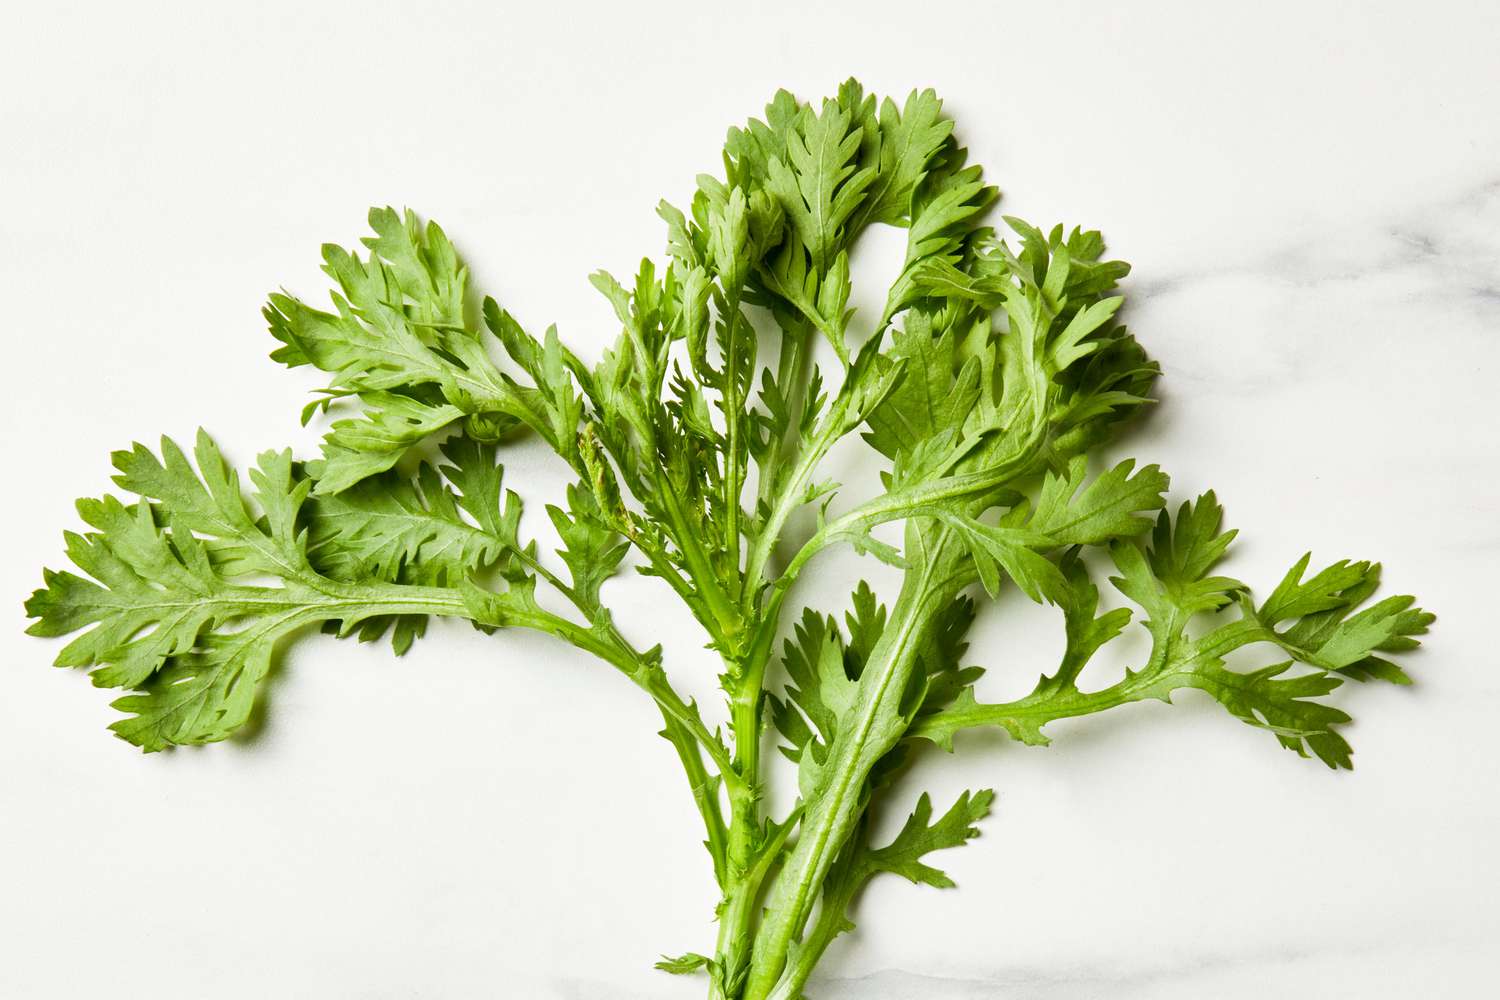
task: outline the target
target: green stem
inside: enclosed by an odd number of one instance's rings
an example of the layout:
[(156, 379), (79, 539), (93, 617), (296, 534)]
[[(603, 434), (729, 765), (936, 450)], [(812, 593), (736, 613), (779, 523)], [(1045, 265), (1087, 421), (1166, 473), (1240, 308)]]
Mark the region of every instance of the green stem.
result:
[(724, 641), (738, 635), (741, 628), (739, 611), (720, 585), (718, 577), (696, 531), (688, 520), (679, 498), (658, 469), (653, 476), (656, 487), (656, 496), (661, 502), (662, 511), (671, 530), (671, 538), (682, 554), (689, 575), (697, 592), (702, 596), (718, 627), (710, 630), (716, 640)]
[(726, 831), (717, 794), (717, 784), (704, 767), (698, 744), (692, 733), (663, 707), (662, 714), (665, 724), (663, 734), (675, 748), (685, 771), (695, 803), (703, 819), (707, 836), (706, 844), (712, 859), (717, 884), (723, 889), (727, 880)]
[[(814, 401), (807, 398), (811, 353), (807, 345), (816, 331), (805, 325), (800, 325), (795, 328), (783, 330), (779, 353), (776, 382), (789, 406), (794, 408), (796, 420), (789, 413), (788, 428), (800, 427), (803, 416)], [(769, 451), (759, 469), (757, 492), (757, 510), (761, 505), (770, 508), (780, 469), (787, 458), (787, 435), (784, 429), (781, 437), (768, 443)]]
[(781, 854), (789, 835), (800, 821), (803, 807), (799, 804), (756, 854), (746, 869), (733, 880), (726, 894), (719, 922), (719, 930), (715, 953), (728, 993), (716, 994), (711, 990), (710, 996), (739, 997), (748, 974), (751, 957), (751, 925), (757, 912), (764, 883)]
[[(853, 870), (855, 851), (845, 850), (830, 873), (826, 890), (820, 903), (817, 917), (809, 931), (799, 944), (795, 958), (784, 972), (769, 1000), (797, 1000), (817, 964), (837, 936), (850, 928), (847, 913), (855, 895), (868, 882), (868, 875), (863, 873), (857, 878)], [(863, 817), (850, 840), (851, 845), (863, 849), (867, 830), (867, 817)]]
[(764, 871), (755, 872), (754, 841), (761, 828), (760, 734), (764, 671), (764, 661), (757, 665), (742, 662), (742, 671), (736, 678), (732, 671), (731, 724), (735, 745), (734, 770), (740, 780), (740, 786), (730, 791), (731, 820), (728, 845), (728, 882), (716, 949), (727, 983), (739, 982), (748, 965), (750, 932)]
[(909, 720), (901, 713), (901, 701), (934, 618), (933, 611), (947, 595), (955, 579), (946, 548), (948, 529), (942, 527), (929, 547), (912, 527), (907, 533), (918, 549), (888, 622), (861, 677), (855, 703), (843, 728), (830, 747), (826, 775), (818, 794), (810, 802), (798, 841), (777, 878), (765, 920), (759, 928), (745, 1000), (767, 1000), (784, 970), (790, 948), (805, 923), (818, 890), (858, 820), (862, 808), (861, 793), (872, 766), (904, 736)]
[(721, 772), (727, 784), (733, 789), (739, 784), (727, 752), (722, 743), (709, 732), (696, 711), (686, 704), (669, 683), (659, 664), (596, 634), (591, 630), (556, 615), (543, 611), (539, 614), (515, 615), (516, 624), (556, 635), (612, 664), (651, 696), (666, 713), (692, 733)]
[(842, 394), (821, 421), (809, 445), (798, 454), (795, 465), (772, 502), (766, 521), (748, 556), (744, 575), (743, 600), (748, 608), (759, 596), (759, 589), (768, 565), (789, 516), (800, 505), (808, 482), (818, 465), (839, 437), (844, 415), (851, 400)]
[(650, 511), (647, 498), (658, 498), (663, 521), (669, 530), (667, 534), (683, 554), (692, 583), (685, 580), (664, 549), (627, 524), (615, 526), (649, 559), (655, 573), (663, 578), (694, 612), (716, 640), (739, 631), (739, 618), (734, 606), (724, 593), (696, 534), (689, 526), (679, 499), (657, 467), (651, 467), (649, 486), (625, 459), (625, 446), (600, 426), (599, 439), (612, 460), (631, 496)]
[[(1258, 623), (1231, 623), (1198, 641), (1181, 645), (1173, 641), (1181, 635), (1184, 618), (1170, 612), (1160, 621), (1150, 622), (1154, 645), (1147, 665), (1138, 671), (1128, 671), (1124, 679), (1098, 691), (1084, 692), (1071, 685), (1011, 702), (991, 704), (973, 703), (948, 708), (918, 721), (910, 733), (948, 747), (957, 731), (987, 725), (999, 726), (1014, 735), (1039, 734), (1041, 728), (1052, 721), (1092, 714), (1133, 702), (1150, 699), (1166, 699), (1173, 690), (1185, 687), (1204, 687), (1207, 683), (1199, 667), (1203, 662), (1217, 662), (1232, 649), (1267, 638)], [(1233, 673), (1214, 678), (1214, 687), (1237, 683)]]
[[(716, 879), (721, 888), (726, 884), (726, 830), (718, 802), (714, 780), (705, 769), (699, 747), (702, 737), (679, 718), (680, 712), (658, 700), (658, 707), (666, 724), (662, 734), (675, 748), (685, 771), (695, 803), (704, 821), (708, 847), (714, 866)], [(566, 584), (530, 552), (525, 550), (514, 550), (523, 562), (586, 614), (589, 610), (573, 588)], [(632, 664), (643, 663), (644, 657), (618, 631), (611, 620), (595, 626), (603, 629), (607, 637)]]
[[(543, 611), (528, 618), (518, 615), (518, 624), (558, 636), (610, 663), (652, 695), (671, 726), (676, 726), (703, 745), (717, 765), (727, 769), (729, 762), (721, 742), (710, 734), (692, 710), (668, 683), (663, 672), (625, 639), (611, 621), (586, 628), (558, 615)], [(566, 597), (586, 615), (590, 612), (575, 592), (532, 554), (521, 550), (512, 550), (530, 568)], [(695, 788), (701, 783), (690, 772), (689, 777)], [(469, 616), (466, 608), (459, 616)]]
[(740, 462), (742, 403), (740, 396), (738, 374), (741, 318), (737, 301), (731, 298), (727, 303), (727, 335), (723, 376), (723, 409), (726, 431), (726, 444), (721, 501), (725, 515), (725, 520), (722, 543), (730, 565), (738, 568), (740, 561), (740, 498), (744, 480), (744, 470)]

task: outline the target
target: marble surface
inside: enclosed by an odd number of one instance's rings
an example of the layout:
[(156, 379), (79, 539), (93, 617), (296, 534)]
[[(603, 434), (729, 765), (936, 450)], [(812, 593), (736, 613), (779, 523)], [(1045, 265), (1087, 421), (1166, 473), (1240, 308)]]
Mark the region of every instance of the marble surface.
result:
[[(237, 461), (288, 443), (310, 453), (319, 432), (295, 422), (315, 378), (273, 366), (257, 308), (271, 287), (318, 292), (317, 245), (356, 238), (368, 203), (408, 204), (442, 221), (471, 261), (476, 283), (537, 328), (553, 320), (584, 355), (597, 354), (613, 325), (583, 277), (600, 265), (621, 273), (662, 244), (656, 198), (684, 199), (697, 171), (713, 169), (724, 127), (756, 111), (778, 85), (815, 98), (852, 72), (880, 94), (936, 85), (1015, 215), (1098, 227), (1132, 263), (1130, 323), (1166, 371), (1159, 410), (1116, 450), (1169, 469), (1176, 500), (1216, 487), (1242, 537), (1232, 572), (1265, 588), (1300, 554), (1382, 558), (1391, 582), (1441, 614), (1409, 690), (1349, 690), (1358, 771), (1336, 775), (1291, 755), (1192, 696), (1064, 725), (1046, 752), (977, 739), (923, 763), (899, 795), (994, 785), (1000, 800), (979, 841), (942, 859), (958, 891), (879, 883), (809, 993), (818, 1000), (1113, 1000), (1482, 997), (1495, 973), (1500, 682), (1491, 638), (1500, 542), (1495, 346), (1500, 335), (1500, 17), (1491, 3), (1429, 3), (765, 5), (728, 16), (703, 3), (633, 7), (467, 4), (43, 5), (9, 15), (1, 69), (4, 335), (4, 691), (0, 710), (0, 997), (688, 999), (704, 988), (649, 969), (658, 952), (710, 949), (711, 882), (674, 761), (645, 702), (604, 668), (542, 639), (441, 627), (407, 657), (312, 637), (287, 651), (266, 727), (252, 740), (144, 758), (108, 736), (107, 694), (47, 665), (56, 647), (23, 636), (19, 600), (60, 557), (72, 499), (107, 489), (108, 449), (206, 425)], [(970, 656), (993, 670), (993, 691), (1025, 685), (1055, 657), (1060, 625), (1045, 611), (1002, 601), (982, 619)], [(713, 669), (690, 622), (648, 584), (611, 584), (619, 617), (638, 638), (661, 639), (686, 688), (711, 697)], [(860, 572), (889, 591), (890, 576), (851, 557), (831, 558), (808, 600), (833, 609)], [(510, 474), (542, 494), (562, 485), (539, 453), (518, 448)], [(859, 266), (868, 303), (898, 244), (876, 237)]]

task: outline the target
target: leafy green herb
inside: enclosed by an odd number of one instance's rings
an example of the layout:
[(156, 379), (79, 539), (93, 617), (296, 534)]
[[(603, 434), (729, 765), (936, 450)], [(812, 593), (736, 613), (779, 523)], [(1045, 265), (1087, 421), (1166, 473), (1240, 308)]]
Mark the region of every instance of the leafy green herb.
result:
[[(720, 894), (713, 948), (657, 963), (670, 974), (704, 973), (717, 1000), (796, 1000), (831, 942), (848, 927), (860, 888), (884, 872), (943, 889), (953, 884), (931, 857), (974, 838), (994, 793), (967, 792), (939, 815), (925, 794), (889, 843), (872, 842), (872, 811), (891, 795), (892, 776), (957, 746), (962, 730), (995, 726), (1026, 745), (1046, 745), (1048, 723), (1195, 688), (1296, 753), (1347, 769), (1346, 714), (1324, 700), (1347, 680), (1410, 683), (1391, 656), (1413, 649), (1433, 619), (1407, 596), (1374, 600), (1379, 566), (1342, 560), (1311, 574), (1306, 556), (1259, 602), (1241, 581), (1215, 573), (1234, 537), (1212, 492), (1168, 514), (1166, 474), (1129, 461), (1091, 473), (1091, 456), (1146, 404), (1157, 369), (1119, 319), (1126, 264), (1106, 259), (1100, 234), (1009, 220), (1005, 239), (984, 223), (996, 194), (972, 165), (931, 90), (879, 102), (851, 80), (818, 105), (779, 92), (760, 119), (728, 133), (722, 178), (703, 176), (687, 211), (662, 203), (668, 257), (625, 280), (594, 274), (621, 332), (596, 366), (583, 364), (550, 328), (538, 339), (491, 299), (470, 303), (466, 270), (440, 227), (388, 209), (373, 209), (364, 253), (325, 246), (325, 269), (337, 286), (327, 309), (274, 293), (265, 310), (280, 363), (322, 370), (330, 383), (302, 418), (337, 408), (319, 458), (300, 464), (287, 451), (262, 454), (246, 485), (202, 432), (190, 458), (171, 440), (114, 455), (122, 495), (78, 503), (88, 532), (67, 534), (68, 555), (83, 575), (52, 571), (26, 606), (36, 636), (83, 633), (61, 649), (57, 665), (88, 668), (96, 685), (123, 689), (115, 733), (146, 751), (223, 740), (248, 721), (278, 647), (306, 624), (407, 650), (433, 614), (468, 620), (485, 632), (516, 627), (546, 632), (602, 658), (652, 698), (689, 783)], [(659, 648), (639, 649), (614, 623), (603, 588), (627, 560), (675, 592), (701, 624), (726, 696), (728, 731), (712, 728), (671, 683)], [(982, 701), (964, 640), (980, 601), (1012, 588), (1061, 610), (1067, 639), (1062, 661), (1016, 702)], [(797, 581), (822, 550), (842, 543), (900, 568), (902, 587), (889, 609), (862, 583), (845, 620), (787, 608)], [(545, 440), (575, 480), (547, 512), (563, 545), (553, 556), (520, 535), (522, 497), (506, 487), (498, 460), (506, 441), (525, 432)], [(880, 316), (861, 321), (850, 307), (850, 252), (874, 223), (907, 229), (906, 256)], [(1132, 609), (1101, 611), (1087, 552), (1113, 561), (1112, 586), (1142, 611), (1151, 653), (1113, 685), (1084, 684), (1086, 665), (1132, 622)], [(824, 471), (830, 448), (859, 433), (885, 466), (880, 492), (850, 498)], [(796, 768), (797, 805), (780, 817), (769, 808), (773, 735)], [(902, 523), (899, 545), (871, 533), (890, 521)], [(1270, 656), (1260, 667), (1243, 665), (1250, 647)], [(814, 362), (821, 341), (831, 349), (827, 372)]]

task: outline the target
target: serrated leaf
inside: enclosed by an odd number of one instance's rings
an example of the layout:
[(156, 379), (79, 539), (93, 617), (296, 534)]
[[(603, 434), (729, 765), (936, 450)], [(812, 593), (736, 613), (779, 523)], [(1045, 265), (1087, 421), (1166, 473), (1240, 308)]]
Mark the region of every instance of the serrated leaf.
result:
[(457, 407), (446, 404), (431, 405), (406, 396), (373, 391), (362, 396), (370, 406), (361, 417), (336, 421), (323, 442), (324, 461), (320, 469), (315, 493), (326, 495), (335, 494), (368, 477), (389, 470), (414, 446), (463, 417), (465, 413)]
[[(1206, 692), (1242, 721), (1272, 733), (1283, 746), (1337, 768), (1351, 767), (1351, 750), (1337, 728), (1351, 720), (1344, 711), (1319, 700), (1340, 687), (1345, 676), (1405, 683), (1406, 673), (1373, 653), (1380, 650), (1413, 648), (1433, 616), (1414, 607), (1411, 597), (1393, 597), (1359, 609), (1375, 588), (1370, 565), (1341, 562), (1303, 582), (1307, 559), (1298, 562), (1261, 609), (1243, 596), (1240, 617), (1198, 634), (1188, 630), (1195, 617), (1223, 609), (1246, 590), (1238, 581), (1206, 576), (1224, 552), (1230, 533), (1220, 531), (1221, 511), (1210, 493), (1180, 510), (1176, 530), (1164, 512), (1154, 534), (1155, 545), (1144, 552), (1134, 540), (1116, 541), (1111, 551), (1121, 575), (1114, 579), (1117, 588), (1147, 609), (1153, 644), (1149, 661), (1112, 686), (1095, 692), (1082, 691), (1076, 682), (1087, 660), (1122, 628), (1129, 616), (1116, 610), (1096, 618), (1097, 596), (1079, 563), (1066, 561), (1071, 596), (1063, 601), (1069, 633), (1063, 665), (1025, 698), (1004, 704), (981, 704), (969, 688), (948, 708), (917, 720), (912, 732), (951, 750), (954, 733), (974, 725), (996, 725), (1027, 744), (1046, 744), (1041, 728), (1055, 719), (1085, 715), (1144, 698), (1170, 701), (1173, 691), (1189, 687)], [(1232, 650), (1267, 643), (1294, 658), (1245, 671), (1228, 667), (1225, 658)], [(1281, 632), (1273, 626), (1291, 621)]]
[(675, 975), (682, 975), (691, 974), (707, 967), (711, 964), (711, 959), (699, 954), (690, 952), (677, 957), (663, 956), (662, 960), (655, 963), (654, 968)]
[(1139, 534), (1151, 529), (1152, 521), (1140, 514), (1161, 509), (1164, 502), (1162, 494), (1169, 488), (1169, 479), (1156, 465), (1148, 465), (1133, 473), (1135, 461), (1127, 459), (1084, 485), (1087, 460), (1081, 455), (1071, 462), (1065, 475), (1048, 474), (1026, 527), (1062, 545), (1099, 544), (1117, 538)]
[(200, 432), (194, 469), (174, 443), (164, 439), (161, 459), (140, 446), (116, 455), (120, 484), (143, 497), (131, 507), (111, 497), (79, 504), (93, 532), (69, 535), (69, 558), (93, 580), (65, 572), (46, 572), (45, 585), (26, 602), (33, 635), (60, 635), (89, 628), (59, 653), (58, 665), (91, 668), (96, 685), (135, 689), (113, 705), (131, 716), (111, 726), (121, 737), (147, 750), (222, 740), (249, 720), (260, 684), (269, 671), (277, 644), (301, 627), (335, 621), (347, 632), (370, 620), (462, 607), (431, 591), (385, 584), (339, 583), (316, 572), (307, 559), (307, 540), (298, 520), (311, 483), (295, 474), (289, 452), (265, 452), (252, 472), (258, 514), (211, 439)]
[(988, 814), (994, 795), (992, 790), (983, 790), (976, 793), (965, 792), (937, 822), (931, 822), (932, 810), (930, 797), (924, 792), (910, 817), (889, 845), (867, 851), (862, 864), (871, 872), (888, 872), (899, 875), (916, 884), (925, 884), (940, 888), (952, 888), (955, 884), (945, 873), (926, 864), (923, 859), (928, 853), (960, 846), (979, 834), (976, 824)]

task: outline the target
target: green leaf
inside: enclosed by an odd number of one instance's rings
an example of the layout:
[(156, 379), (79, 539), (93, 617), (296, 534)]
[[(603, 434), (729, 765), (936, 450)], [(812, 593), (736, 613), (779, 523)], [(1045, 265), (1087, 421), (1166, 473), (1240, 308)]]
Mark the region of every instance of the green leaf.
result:
[(111, 706), (129, 716), (111, 724), (110, 729), (127, 741), (150, 753), (172, 745), (200, 744), (222, 740), (249, 720), (257, 689), (269, 671), (276, 640), (290, 631), (287, 618), (274, 618), (264, 624), (226, 636), (213, 634), (204, 639), (201, 648), (176, 658), (172, 665), (143, 686), (141, 692), (115, 700)]
[(977, 614), (976, 601), (964, 595), (937, 614), (932, 637), (923, 649), (922, 656), (926, 687), (918, 715), (931, 714), (949, 706), (975, 683), (985, 672), (983, 668), (962, 663), (968, 649), (965, 638)]
[(928, 310), (915, 309), (906, 315), (904, 328), (895, 332), (890, 357), (903, 361), (903, 377), (868, 418), (870, 430), (865, 439), (887, 457), (914, 454), (921, 445), (963, 424), (978, 400), (981, 377), (981, 359), (960, 355), (956, 331), (951, 325), (938, 325), (938, 318)]
[(1169, 488), (1169, 478), (1155, 465), (1148, 465), (1133, 474), (1135, 460), (1127, 459), (1084, 485), (1087, 463), (1083, 456), (1077, 456), (1069, 465), (1065, 475), (1047, 475), (1026, 528), (1052, 538), (1055, 543), (1065, 545), (1097, 544), (1142, 533), (1150, 529), (1153, 522), (1139, 514), (1161, 509), (1164, 502), (1162, 494)]
[(933, 90), (911, 91), (900, 111), (889, 97), (880, 103), (877, 173), (860, 213), (861, 219), (893, 225), (906, 225), (910, 219), (913, 194), (953, 132), (953, 122), (942, 115), (942, 103)]
[(966, 166), (966, 152), (950, 140), (934, 159), (927, 175), (913, 192), (906, 257), (902, 272), (888, 292), (883, 320), (888, 320), (928, 291), (924, 291), (925, 276), (947, 272), (931, 269), (937, 261), (952, 266), (957, 264), (968, 243), (983, 233), (977, 224), (999, 195), (996, 189), (984, 183), (979, 166)]
[(798, 117), (796, 128), (784, 131), (785, 154), (766, 160), (766, 188), (775, 196), (797, 236), (810, 255), (813, 270), (819, 272), (829, 267), (844, 238), (844, 227), (863, 200), (876, 172), (874, 167), (859, 168), (856, 161), (864, 133), (848, 110), (833, 101), (825, 101), (819, 115), (807, 113)]
[(844, 640), (834, 620), (807, 609), (794, 630), (794, 637), (786, 641), (782, 662), (790, 682), (786, 689), (786, 702), (771, 698), (772, 717), (778, 729), (791, 745), (784, 753), (799, 764), (799, 782), (805, 795), (811, 794), (817, 783), (830, 746), (838, 733), (844, 717), (854, 703), (857, 684), (847, 669)]
[(346, 632), (373, 618), (463, 610), (458, 598), (433, 589), (369, 583), (340, 583), (315, 571), (307, 558), (307, 537), (298, 522), (311, 482), (295, 474), (289, 452), (265, 452), (252, 472), (258, 514), (211, 439), (199, 432), (196, 472), (173, 442), (164, 438), (159, 459), (141, 446), (115, 456), (119, 483), (143, 499), (130, 506), (112, 497), (80, 502), (80, 511), (94, 532), (67, 535), (69, 558), (91, 579), (66, 572), (46, 572), (45, 585), (27, 603), (31, 634), (53, 636), (89, 629), (61, 650), (57, 665), (91, 668), (95, 684), (136, 690), (113, 704), (128, 715), (110, 728), (146, 751), (222, 740), (248, 721), (278, 643), (304, 626), (337, 620)]
[(910, 817), (891, 843), (881, 848), (869, 850), (862, 858), (862, 867), (869, 873), (887, 872), (899, 875), (915, 884), (925, 884), (939, 888), (952, 888), (955, 884), (945, 873), (926, 864), (923, 859), (932, 852), (961, 846), (979, 834), (976, 824), (987, 815), (994, 798), (993, 790), (983, 790), (976, 793), (965, 792), (937, 822), (931, 822), (932, 810), (930, 797), (924, 792)]
[(677, 957), (663, 956), (662, 960), (655, 963), (654, 968), (675, 975), (684, 975), (694, 973), (711, 965), (711, 959), (699, 954), (690, 952)]
[[(873, 651), (875, 645), (885, 628), (888, 613), (866, 581), (861, 580), (852, 596), (852, 608), (845, 616), (848, 638), (846, 645), (846, 662), (848, 674), (852, 677), (860, 676)], [(963, 611), (962, 602), (956, 602), (949, 616)]]
[(804, 114), (810, 114), (807, 108), (788, 91), (783, 89), (777, 92), (765, 109), (765, 120), (751, 119), (743, 129), (731, 128), (726, 139), (725, 153), (730, 169), (731, 181), (735, 183), (750, 182), (762, 185), (768, 180), (771, 160), (785, 157), (789, 138)]
[(795, 985), (805, 981), (814, 964), (836, 937), (856, 928), (849, 915), (852, 902), (870, 879), (884, 871), (899, 875), (914, 883), (949, 889), (955, 884), (944, 872), (925, 863), (924, 858), (932, 852), (960, 846), (980, 833), (975, 825), (987, 815), (995, 793), (985, 790), (975, 793), (965, 792), (936, 823), (931, 822), (932, 809), (930, 797), (923, 792), (915, 809), (895, 839), (883, 848), (872, 848), (868, 842), (868, 821), (861, 824), (850, 845), (832, 868), (824, 885), (821, 909), (809, 934), (789, 951), (788, 962)]
[(555, 326), (549, 326), (541, 343), (526, 332), (515, 319), (491, 298), (486, 298), (481, 311), (487, 328), (501, 341), (509, 355), (532, 378), (534, 389), (505, 380), (514, 403), (513, 412), (516, 418), (541, 435), (561, 457), (577, 468), (576, 439), (584, 420), (584, 402), (574, 385), (581, 386), (586, 394), (594, 390), (587, 369), (560, 341)]
[(1237, 531), (1222, 531), (1222, 508), (1211, 490), (1199, 497), (1196, 503), (1183, 503), (1174, 521), (1163, 510), (1152, 533), (1151, 547), (1144, 553), (1134, 547), (1118, 547), (1111, 552), (1122, 575), (1113, 581), (1117, 589), (1143, 607), (1155, 620), (1166, 621), (1176, 616), (1215, 611), (1225, 606), (1247, 588), (1236, 579), (1207, 574), (1222, 559)]
[[(437, 468), (423, 463), (414, 478), (393, 472), (367, 479), (339, 494), (316, 498), (309, 508), (309, 546), (311, 562), (322, 572), (335, 579), (352, 580), (371, 577), (383, 580), (451, 586), (494, 565), (503, 552), (519, 548), (515, 530), (520, 514), (520, 499), (511, 493), (508, 513), (502, 518), (499, 508), (499, 467), (494, 464), (494, 447), (470, 444), (475, 461), (488, 463), (494, 471), (494, 495), (466, 493), (459, 498), (443, 481)], [(463, 480), (471, 463), (443, 468), (450, 480)], [(460, 512), (471, 505), (478, 524), (471, 524)]]
[(599, 599), (599, 591), (604, 581), (614, 575), (629, 546), (603, 517), (593, 493), (575, 483), (567, 489), (568, 510), (549, 505), (547, 511), (565, 546), (558, 551), (571, 573), (573, 597), (596, 620), (605, 614)]
[(417, 319), (428, 324), (462, 326), (464, 317), (464, 305), (467, 271), (461, 264), (453, 247), (437, 223), (429, 221), (424, 227), (410, 209), (400, 215), (391, 207), (371, 209), (367, 220), (376, 234), (361, 241), (378, 258), (388, 263), (406, 301), (412, 305)]
[(157, 514), (148, 503), (127, 507), (111, 496), (98, 501), (80, 501), (80, 513), (96, 533), (66, 535), (70, 560), (94, 580), (66, 572), (46, 571), (46, 589), (37, 592), (27, 604), (27, 615), (41, 619), (28, 629), (34, 635), (60, 636), (91, 625), (98, 625), (67, 645), (56, 657), (57, 666), (98, 667), (93, 676), (97, 685), (131, 687), (144, 682), (171, 656), (192, 650), (200, 633), (241, 614), (254, 596), (233, 586), (216, 571), (204, 546), (185, 526), (171, 532), (157, 525)]
[(273, 336), (283, 344), (271, 357), (291, 367), (310, 364), (332, 375), (331, 396), (359, 398), (363, 416), (336, 421), (324, 442), (325, 463), (317, 489), (324, 494), (339, 492), (362, 479), (389, 469), (413, 446), (465, 416), (480, 422), (498, 437), (522, 421), (546, 429), (526, 391), (498, 370), (465, 317), (464, 302), (467, 274), (442, 230), (432, 222), (423, 227), (409, 211), (403, 217), (390, 208), (370, 210), (370, 224), (376, 235), (364, 240), (371, 252), (367, 260), (331, 244), (323, 247), (324, 269), (337, 283), (332, 312), (319, 310), (286, 293), (272, 294), (264, 313)]
[(446, 404), (431, 405), (406, 396), (383, 392), (373, 392), (362, 395), (368, 407), (361, 417), (336, 421), (323, 442), (324, 461), (318, 471), (315, 492), (321, 495), (337, 494), (362, 480), (390, 469), (414, 446), (463, 417), (465, 413), (457, 407)]
[[(1113, 581), (1119, 590), (1146, 609), (1153, 643), (1149, 661), (1112, 686), (1088, 693), (1076, 683), (1086, 661), (1122, 629), (1129, 616), (1117, 611), (1096, 618), (1097, 595), (1078, 562), (1064, 563), (1070, 579), (1070, 598), (1063, 601), (1069, 641), (1061, 668), (1024, 699), (1004, 704), (981, 704), (967, 688), (952, 706), (918, 721), (912, 732), (951, 750), (954, 733), (974, 725), (997, 725), (1027, 744), (1046, 744), (1041, 728), (1055, 719), (1084, 715), (1143, 699), (1170, 701), (1173, 692), (1187, 687), (1206, 692), (1240, 720), (1271, 732), (1284, 747), (1337, 768), (1351, 768), (1351, 748), (1337, 729), (1351, 720), (1344, 711), (1318, 700), (1339, 688), (1345, 676), (1406, 683), (1404, 672), (1373, 653), (1411, 650), (1434, 618), (1403, 595), (1362, 607), (1374, 590), (1376, 574), (1370, 564), (1339, 562), (1303, 582), (1307, 559), (1299, 561), (1263, 605), (1255, 607), (1237, 580), (1207, 575), (1224, 553), (1232, 533), (1220, 531), (1222, 512), (1211, 493), (1184, 505), (1174, 525), (1163, 512), (1149, 550), (1126, 538), (1110, 548), (1120, 575)], [(1270, 645), (1293, 658), (1250, 670), (1232, 669), (1225, 660), (1232, 651), (1258, 644)], [(1227, 607), (1239, 596), (1241, 616), (1208, 629), (1188, 630), (1195, 618)]]
[(958, 530), (973, 558), (979, 578), (987, 593), (993, 597), (1000, 593), (1003, 571), (1032, 601), (1052, 600), (1065, 584), (1055, 564), (1038, 550), (1051, 549), (1057, 544), (1051, 537), (1031, 530), (986, 524), (967, 517), (951, 516), (944, 518)]

